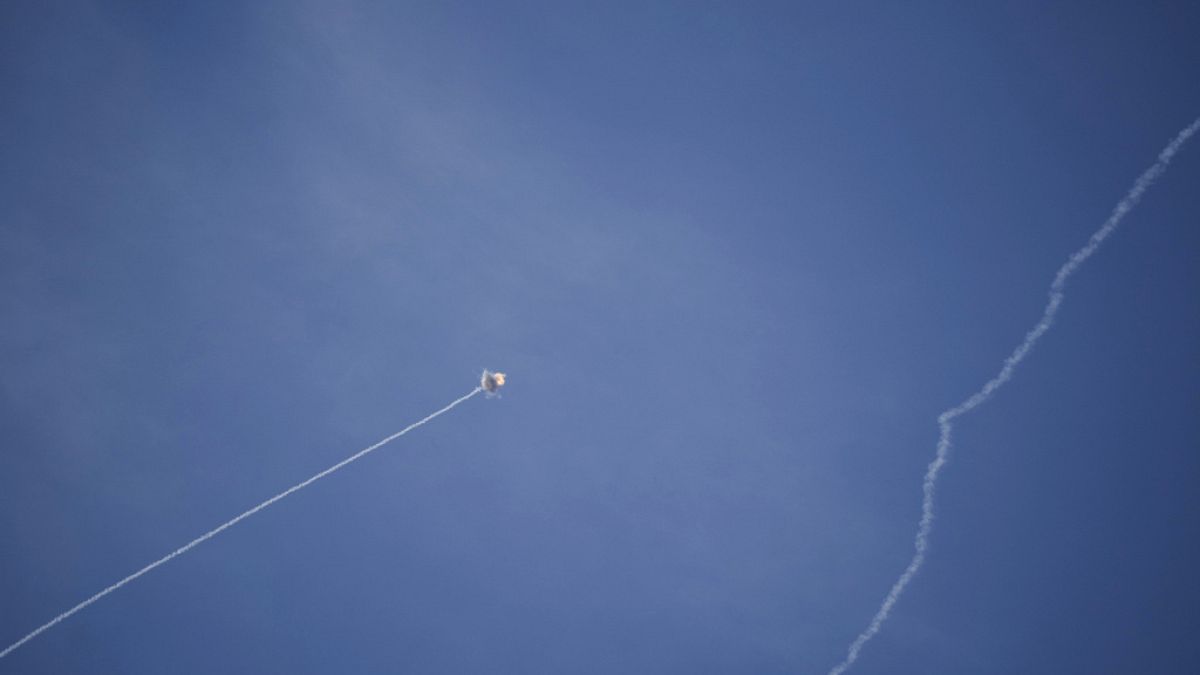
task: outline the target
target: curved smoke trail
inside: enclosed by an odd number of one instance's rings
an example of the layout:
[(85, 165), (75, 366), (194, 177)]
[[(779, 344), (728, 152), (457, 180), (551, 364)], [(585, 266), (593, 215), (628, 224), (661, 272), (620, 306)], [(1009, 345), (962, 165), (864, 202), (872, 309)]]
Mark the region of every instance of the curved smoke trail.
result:
[(915, 554), (909, 564), (897, 579), (868, 626), (850, 645), (845, 659), (829, 671), (829, 675), (840, 675), (856, 661), (863, 646), (877, 634), (901, 595), (923, 564), (934, 517), (933, 503), (936, 480), (947, 459), (951, 446), (952, 420), (973, 410), (983, 404), (1010, 379), (1015, 369), (1050, 328), (1064, 298), (1063, 288), (1068, 280), (1117, 228), (1123, 219), (1137, 204), (1146, 190), (1161, 176), (1174, 156), (1200, 127), (1200, 117), (1180, 132), (1160, 153), (1156, 162), (1139, 176), (1126, 196), (1118, 203), (1109, 217), (1082, 248), (1073, 253), (1059, 269), (1050, 287), (1048, 300), (1041, 318), (1004, 362), (1001, 370), (978, 391), (956, 406), (941, 413), (938, 418), (940, 432), (935, 458), (929, 465), (923, 481), (922, 514), (914, 541)]
[(482, 387), (477, 387), (468, 394), (461, 397), (439, 410), (345, 459), (338, 463), (270, 498), (200, 536), (183, 546), (127, 576), (60, 614), (7, 647), (0, 651), (1, 659), (45, 631), (102, 598), (209, 539), (259, 511), (325, 477), (450, 410), (470, 398), (483, 391)]

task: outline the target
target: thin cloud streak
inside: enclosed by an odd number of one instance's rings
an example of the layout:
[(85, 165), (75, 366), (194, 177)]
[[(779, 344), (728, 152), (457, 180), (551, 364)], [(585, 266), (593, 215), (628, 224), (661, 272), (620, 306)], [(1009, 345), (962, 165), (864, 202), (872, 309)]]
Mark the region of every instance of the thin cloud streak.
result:
[(1048, 301), (1040, 319), (1005, 361), (1000, 371), (978, 391), (958, 405), (941, 413), (938, 418), (940, 432), (935, 458), (929, 465), (923, 481), (922, 515), (914, 542), (915, 553), (909, 564), (895, 582), (868, 626), (849, 646), (845, 659), (829, 671), (829, 675), (841, 675), (857, 660), (862, 649), (879, 631), (907, 586), (923, 565), (934, 518), (934, 501), (936, 481), (947, 460), (951, 448), (952, 420), (986, 403), (997, 390), (1010, 380), (1015, 368), (1023, 361), (1043, 335), (1050, 329), (1063, 300), (1065, 283), (1099, 248), (1118, 227), (1123, 219), (1137, 204), (1143, 195), (1165, 171), (1173, 157), (1200, 128), (1200, 117), (1178, 133), (1160, 153), (1156, 162), (1139, 176), (1126, 196), (1118, 203), (1109, 217), (1082, 248), (1073, 253), (1059, 269), (1050, 287)]
[(477, 387), (470, 392), (437, 411), (326, 469), (272, 497), (198, 537), (167, 555), (149, 564), (58, 615), (0, 652), (1, 659), (47, 630), (104, 597), (154, 569), (187, 552), (198, 545), (247, 518), (290, 495), (329, 475), (441, 415), (483, 391), (482, 387)]

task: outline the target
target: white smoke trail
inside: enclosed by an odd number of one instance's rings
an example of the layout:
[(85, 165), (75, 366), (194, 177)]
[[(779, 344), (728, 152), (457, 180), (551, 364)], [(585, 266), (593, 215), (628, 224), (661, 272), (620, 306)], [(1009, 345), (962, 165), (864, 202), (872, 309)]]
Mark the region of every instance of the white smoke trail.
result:
[(284, 498), (335, 472), (369, 453), (419, 427), (448, 411), (482, 391), (482, 387), (477, 387), (469, 393), (459, 398), (443, 408), (341, 461), (336, 464), (272, 497), (202, 535), (167, 555), (151, 563), (111, 585), (55, 617), (0, 652), (1, 659), (45, 631), (109, 594), (227, 529), (248, 517)]
[(1144, 193), (1166, 169), (1173, 157), (1200, 127), (1200, 117), (1180, 132), (1160, 153), (1156, 162), (1138, 177), (1133, 186), (1104, 223), (1090, 238), (1087, 244), (1071, 255), (1058, 271), (1049, 289), (1049, 297), (1041, 318), (1004, 362), (1001, 370), (978, 391), (958, 405), (941, 413), (938, 418), (940, 432), (935, 458), (929, 465), (923, 481), (922, 514), (914, 541), (915, 554), (894, 584), (868, 626), (850, 645), (845, 659), (829, 671), (829, 675), (840, 675), (856, 661), (864, 645), (877, 634), (901, 595), (923, 564), (934, 517), (934, 494), (937, 478), (947, 459), (951, 446), (952, 420), (973, 410), (983, 404), (1011, 378), (1013, 372), (1050, 328), (1063, 300), (1065, 283), (1098, 249), (1139, 201)]

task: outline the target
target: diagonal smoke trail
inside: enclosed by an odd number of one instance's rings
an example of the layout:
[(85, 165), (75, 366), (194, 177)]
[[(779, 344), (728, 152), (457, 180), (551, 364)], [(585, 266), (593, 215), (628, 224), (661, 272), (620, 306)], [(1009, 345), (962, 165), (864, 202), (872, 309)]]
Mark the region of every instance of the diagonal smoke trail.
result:
[(0, 651), (1, 659), (45, 631), (109, 594), (227, 529), (241, 521), (282, 499), (335, 472), (358, 459), (434, 419), (481, 392), (483, 387), (477, 387), (468, 394), (461, 397), (439, 410), (341, 461), (336, 464), (272, 497), (202, 535), (167, 555), (149, 564), (65, 611), (31, 632), (16, 642)]
[(956, 406), (941, 413), (938, 418), (940, 432), (935, 458), (929, 465), (923, 481), (922, 514), (914, 541), (915, 555), (896, 581), (867, 627), (850, 645), (845, 659), (829, 671), (829, 675), (840, 675), (856, 661), (863, 646), (877, 634), (901, 595), (923, 564), (934, 517), (934, 495), (937, 478), (947, 459), (951, 446), (952, 420), (973, 410), (983, 404), (1011, 378), (1013, 372), (1050, 328), (1064, 298), (1063, 289), (1068, 278), (1074, 274), (1117, 228), (1123, 219), (1137, 204), (1145, 192), (1163, 173), (1174, 156), (1200, 127), (1200, 117), (1180, 132), (1160, 153), (1156, 162), (1139, 176), (1126, 196), (1118, 203), (1109, 217), (1082, 248), (1073, 253), (1059, 269), (1050, 287), (1048, 300), (1040, 320), (1029, 330), (1024, 339), (1005, 360), (1001, 370), (978, 391)]

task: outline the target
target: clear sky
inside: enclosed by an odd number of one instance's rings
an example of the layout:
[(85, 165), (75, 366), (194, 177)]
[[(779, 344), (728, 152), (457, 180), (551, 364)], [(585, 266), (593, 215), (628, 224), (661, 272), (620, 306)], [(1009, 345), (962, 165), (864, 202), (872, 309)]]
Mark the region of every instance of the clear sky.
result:
[[(980, 387), (1039, 317), (1055, 270), (1097, 227), (1168, 140), (1200, 114), (1200, 8), (1194, 3), (269, 3), (5, 2), (0, 9), (0, 647), (210, 528), (469, 392), (485, 366), (510, 372), (503, 398), (476, 398), (361, 461), (269, 508), (70, 618), (0, 661), (0, 673), (824, 673), (840, 660), (909, 559), (939, 414)], [(954, 454), (942, 477), (928, 561), (852, 673), (1192, 673), (1200, 654), (1200, 209), (1200, 147), (1190, 147), (1070, 285), (1055, 327), (991, 403), (956, 422)]]

